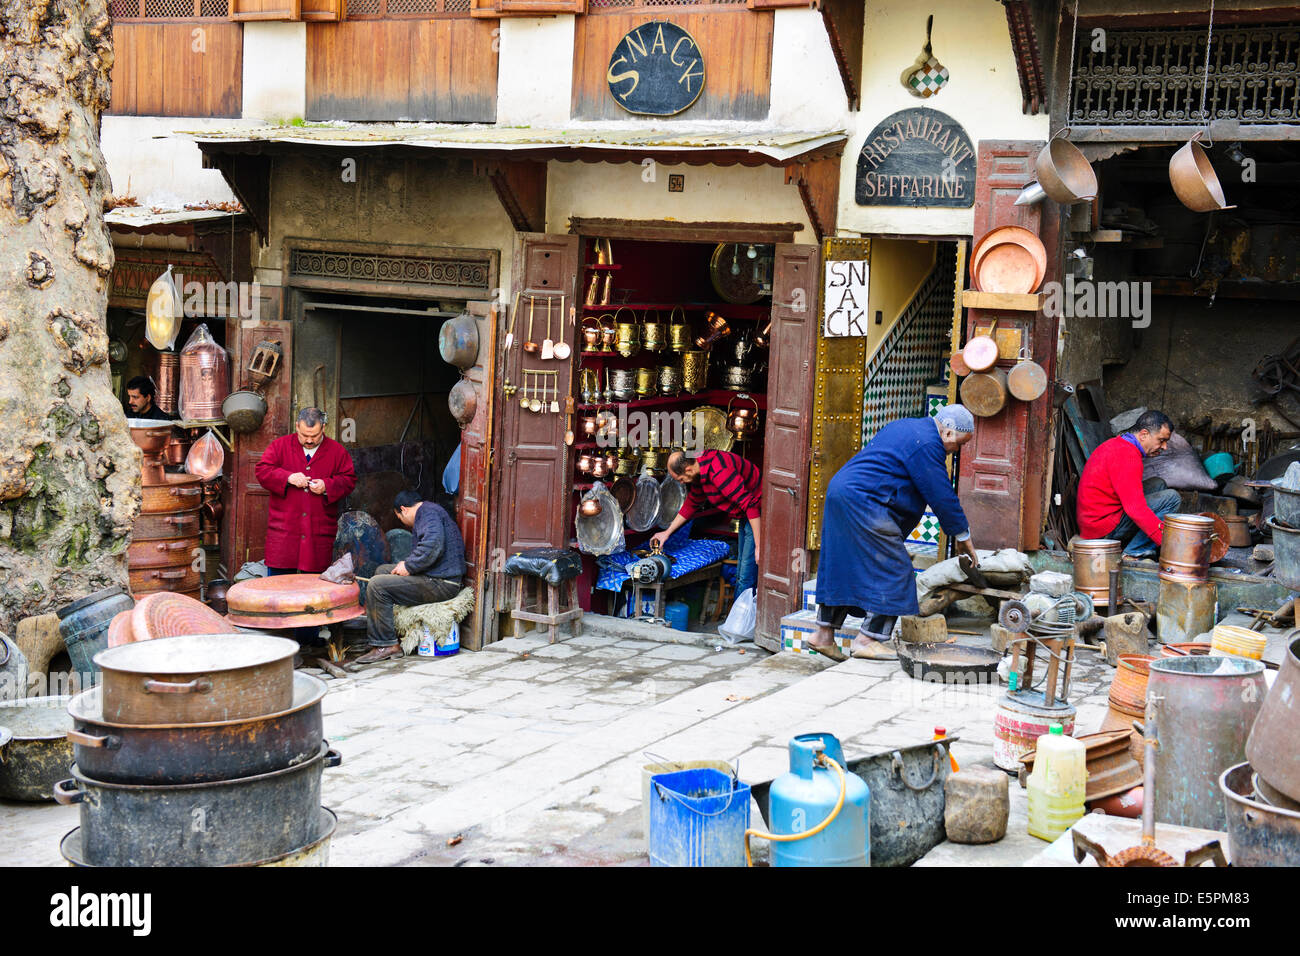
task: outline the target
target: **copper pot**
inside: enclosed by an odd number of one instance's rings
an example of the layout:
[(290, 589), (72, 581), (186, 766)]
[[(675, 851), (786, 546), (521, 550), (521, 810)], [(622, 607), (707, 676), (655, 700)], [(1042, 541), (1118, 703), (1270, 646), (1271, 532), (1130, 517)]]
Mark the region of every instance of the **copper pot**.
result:
[(1110, 705), (1124, 712), (1139, 715), (1144, 711), (1146, 703), (1146, 692), (1150, 671), (1150, 664), (1155, 658), (1149, 655), (1119, 655), (1116, 670), (1111, 683), (1108, 697)]
[(200, 547), (200, 535), (166, 540), (150, 540), (132, 541), (127, 548), (128, 569), (136, 569), (162, 567), (183, 567), (189, 565), (194, 559)]
[(585, 413), (579, 417), (579, 428), (581, 433), (586, 436), (591, 437), (596, 436), (598, 428), (597, 415), (590, 413)]
[[(614, 345), (618, 336), (618, 331), (613, 316), (609, 314), (600, 316), (602, 352), (608, 353), (614, 351)], [(606, 318), (610, 319), (609, 324), (604, 321)]]
[[(581, 333), (583, 341), (583, 347), (582, 351), (590, 353), (600, 351), (599, 347), (601, 335), (601, 329), (599, 321), (591, 316), (585, 316), (582, 321)], [(595, 323), (589, 327), (588, 322)]]
[(223, 615), (227, 613), (227, 605), (226, 596), (231, 583), (223, 579), (218, 579), (208, 584), (205, 593), (206, 603), (216, 612)]
[(128, 573), (129, 587), (132, 595), (138, 598), (143, 594), (159, 591), (168, 591), (192, 593), (196, 594), (201, 585), (201, 573), (188, 563), (185, 567), (163, 568), (129, 569)]
[(602, 456), (593, 456), (591, 460), (590, 474), (595, 478), (603, 478), (608, 474), (609, 470), (606, 465), (606, 459)]
[(143, 541), (171, 539), (189, 537), (200, 533), (200, 513), (198, 509), (172, 514), (141, 514), (134, 520), (132, 528), (132, 541)]
[(582, 500), (579, 506), (579, 513), (584, 517), (595, 517), (601, 514), (603, 510), (601, 502), (595, 496)]
[(606, 467), (606, 472), (611, 475), (615, 474), (617, 470), (620, 461), (619, 456), (616, 451), (611, 449), (606, 454), (604, 459)]
[(592, 474), (594, 459), (592, 454), (584, 453), (578, 456), (576, 466), (579, 471), (584, 474)]
[(132, 440), (142, 450), (142, 483), (146, 486), (161, 485), (164, 480), (164, 465), (165, 449), (173, 431), (170, 425), (146, 419), (127, 419)]
[[(747, 395), (742, 395), (732, 399), (729, 403), (727, 411), (728, 419), (728, 429), (738, 442), (746, 440), (758, 431), (760, 418), (758, 404), (753, 398)], [(753, 404), (752, 408), (743, 407), (732, 411), (731, 405), (735, 402), (736, 398), (744, 398)]]
[(201, 477), (183, 474), (165, 475), (163, 484), (143, 487), (141, 514), (167, 514), (194, 510), (202, 504)]
[(602, 409), (596, 413), (597, 429), (596, 438), (611, 441), (617, 437), (619, 429), (619, 417), (612, 409)]
[(205, 501), (200, 508), (200, 516), (205, 530), (214, 530), (219, 528), (221, 519), (224, 509), (223, 503), (219, 500)]
[(1224, 520), (1228, 527), (1228, 543), (1230, 547), (1249, 547), (1251, 543), (1251, 536), (1247, 518), (1239, 515), (1233, 516), (1224, 516)]
[[(1083, 539), (1074, 541), (1071, 550), (1075, 590), (1088, 595), (1097, 609), (1107, 607), (1109, 603), (1109, 579), (1111, 570), (1120, 568), (1122, 555), (1122, 542), (1112, 539)], [(1117, 601), (1122, 598), (1122, 594), (1117, 594)]]
[(1215, 537), (1215, 523), (1213, 518), (1197, 514), (1171, 514), (1164, 517), (1162, 539), (1159, 557), (1159, 577), (1166, 580), (1183, 581), (1207, 581), (1213, 541)]
[(180, 466), (184, 464), (192, 443), (188, 433), (173, 428), (164, 451), (164, 460), (167, 466)]

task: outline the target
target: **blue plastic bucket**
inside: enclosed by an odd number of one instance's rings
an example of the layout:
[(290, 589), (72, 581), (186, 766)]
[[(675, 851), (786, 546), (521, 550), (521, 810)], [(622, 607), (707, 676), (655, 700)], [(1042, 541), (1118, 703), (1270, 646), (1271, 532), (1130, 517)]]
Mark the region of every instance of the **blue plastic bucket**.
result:
[(751, 795), (749, 785), (742, 783), (730, 774), (712, 769), (693, 769), (652, 776), (651, 781), (650, 819), (650, 861), (652, 866), (677, 867), (744, 867), (744, 833), (749, 825)]
[(690, 607), (684, 602), (676, 601), (666, 603), (664, 614), (671, 627), (681, 631), (687, 631), (690, 613)]

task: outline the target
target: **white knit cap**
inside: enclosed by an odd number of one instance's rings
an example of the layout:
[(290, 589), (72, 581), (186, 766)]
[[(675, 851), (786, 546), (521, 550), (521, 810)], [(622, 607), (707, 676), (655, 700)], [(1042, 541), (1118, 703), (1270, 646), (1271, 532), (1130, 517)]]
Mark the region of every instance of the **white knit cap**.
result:
[(945, 405), (935, 414), (935, 419), (940, 427), (947, 428), (960, 433), (971, 433), (974, 429), (974, 419), (972, 413), (960, 404)]

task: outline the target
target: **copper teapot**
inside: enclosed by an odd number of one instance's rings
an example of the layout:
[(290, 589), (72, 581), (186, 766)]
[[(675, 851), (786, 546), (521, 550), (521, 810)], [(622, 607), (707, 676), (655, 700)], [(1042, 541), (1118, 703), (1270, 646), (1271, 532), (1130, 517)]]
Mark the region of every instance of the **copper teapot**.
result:
[(589, 498), (584, 498), (579, 505), (579, 513), (584, 517), (590, 518), (598, 516), (602, 513), (603, 509), (602, 505), (598, 498), (593, 496)]
[(586, 474), (593, 474), (594, 457), (588, 453), (582, 453), (577, 460), (576, 466), (579, 472)]

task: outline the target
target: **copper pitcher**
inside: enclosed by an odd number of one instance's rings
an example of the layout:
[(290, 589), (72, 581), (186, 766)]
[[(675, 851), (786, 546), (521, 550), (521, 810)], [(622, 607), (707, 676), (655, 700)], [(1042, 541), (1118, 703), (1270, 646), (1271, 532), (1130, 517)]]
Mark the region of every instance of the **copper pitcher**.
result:
[(690, 330), (684, 309), (680, 306), (676, 306), (670, 314), (669, 323), (669, 348), (675, 352), (683, 352), (690, 348)]
[(584, 453), (578, 456), (576, 466), (579, 471), (584, 474), (591, 474), (593, 467), (593, 456), (588, 453)]
[(697, 337), (695, 341), (697, 348), (707, 350), (719, 339), (729, 334), (730, 328), (725, 318), (714, 312), (708, 312), (706, 319), (706, 324), (708, 331), (705, 335)]
[[(602, 346), (600, 351), (604, 353), (610, 353), (614, 351), (614, 346), (618, 335), (616, 326), (613, 315), (607, 313), (600, 316), (599, 320), (601, 331), (601, 342)], [(610, 319), (607, 324), (605, 319)]]
[(585, 413), (579, 417), (579, 429), (582, 434), (587, 437), (594, 437), (597, 435), (598, 427), (597, 415), (590, 413)]
[[(583, 352), (591, 353), (600, 351), (601, 330), (599, 321), (594, 316), (586, 316), (582, 319), (581, 328), (581, 333), (583, 341)], [(594, 325), (587, 325), (588, 321)]]

